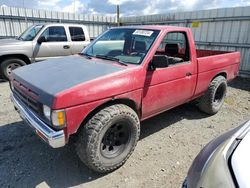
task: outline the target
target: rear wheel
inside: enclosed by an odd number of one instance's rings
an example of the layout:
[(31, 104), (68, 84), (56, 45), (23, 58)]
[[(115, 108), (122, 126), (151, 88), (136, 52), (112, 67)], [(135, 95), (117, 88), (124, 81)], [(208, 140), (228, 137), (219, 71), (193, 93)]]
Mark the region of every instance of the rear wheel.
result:
[(88, 167), (97, 172), (106, 173), (114, 170), (122, 166), (132, 153), (134, 149), (139, 138), (140, 132), (140, 124), (139, 119), (135, 111), (129, 107), (125, 105), (121, 104), (117, 104), (105, 108), (96, 114), (83, 126), (78, 135), (76, 146), (77, 153), (80, 158)]
[(207, 91), (204, 96), (201, 97), (198, 104), (199, 109), (204, 112), (211, 115), (215, 114), (219, 111), (222, 106), (223, 105), (226, 94), (227, 88), (227, 82), (226, 78), (222, 76), (218, 76), (211, 82)]
[(9, 80), (9, 78), (11, 74), (11, 72), (15, 69), (20, 67), (26, 65), (26, 64), (23, 60), (15, 58), (9, 58), (4, 60), (3, 60), (1, 64), (1, 73), (4, 79)]

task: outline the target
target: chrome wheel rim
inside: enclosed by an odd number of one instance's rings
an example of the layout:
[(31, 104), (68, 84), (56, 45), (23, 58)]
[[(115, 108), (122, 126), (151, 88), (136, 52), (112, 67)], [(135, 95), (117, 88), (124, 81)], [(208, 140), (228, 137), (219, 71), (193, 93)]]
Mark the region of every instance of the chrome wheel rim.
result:
[(21, 67), (21, 65), (17, 63), (12, 63), (8, 65), (6, 70), (8, 78), (10, 76), (11, 72), (15, 69), (19, 67)]

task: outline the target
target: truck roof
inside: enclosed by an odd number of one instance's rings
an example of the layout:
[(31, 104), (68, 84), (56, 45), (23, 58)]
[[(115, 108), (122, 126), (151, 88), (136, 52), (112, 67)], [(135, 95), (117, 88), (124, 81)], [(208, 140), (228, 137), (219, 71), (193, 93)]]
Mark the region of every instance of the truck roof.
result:
[(133, 25), (131, 26), (121, 26), (121, 28), (138, 28), (145, 29), (160, 30), (171, 29), (176, 30), (174, 29), (179, 30), (181, 29), (182, 30), (187, 30), (191, 28), (183, 27), (176, 26), (162, 25)]
[(77, 26), (86, 27), (86, 26), (82, 24), (78, 24), (64, 23), (38, 23), (34, 25), (38, 25), (51, 26), (49, 25), (56, 26)]

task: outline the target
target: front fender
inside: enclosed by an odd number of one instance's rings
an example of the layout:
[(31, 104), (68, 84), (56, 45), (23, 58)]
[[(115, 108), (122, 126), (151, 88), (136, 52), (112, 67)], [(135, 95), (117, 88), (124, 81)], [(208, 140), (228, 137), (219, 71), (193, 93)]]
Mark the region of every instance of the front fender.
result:
[(66, 108), (66, 114), (67, 126), (65, 130), (66, 134), (66, 140), (68, 140), (69, 136), (72, 134), (76, 133), (78, 129), (84, 121), (89, 115), (93, 115), (92, 112), (94, 112), (96, 109), (101, 107), (111, 101), (116, 100), (123, 99), (127, 99), (134, 102), (135, 103), (137, 108), (140, 109), (141, 104), (141, 100), (142, 88), (137, 90), (118, 95), (113, 98), (107, 98), (100, 100), (80, 105), (72, 107)]

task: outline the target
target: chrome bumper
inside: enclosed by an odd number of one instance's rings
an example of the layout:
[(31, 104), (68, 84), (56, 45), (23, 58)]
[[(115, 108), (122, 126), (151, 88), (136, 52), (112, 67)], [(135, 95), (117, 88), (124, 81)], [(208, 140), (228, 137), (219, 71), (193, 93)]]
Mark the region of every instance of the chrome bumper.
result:
[(22, 106), (22, 102), (17, 99), (16, 99), (12, 93), (10, 97), (21, 117), (29, 126), (33, 128), (39, 137), (47, 143), (52, 147), (54, 148), (58, 148), (63, 146), (66, 144), (65, 141), (65, 135), (63, 130), (57, 131), (55, 131), (42, 121), (30, 110), (23, 105)]

